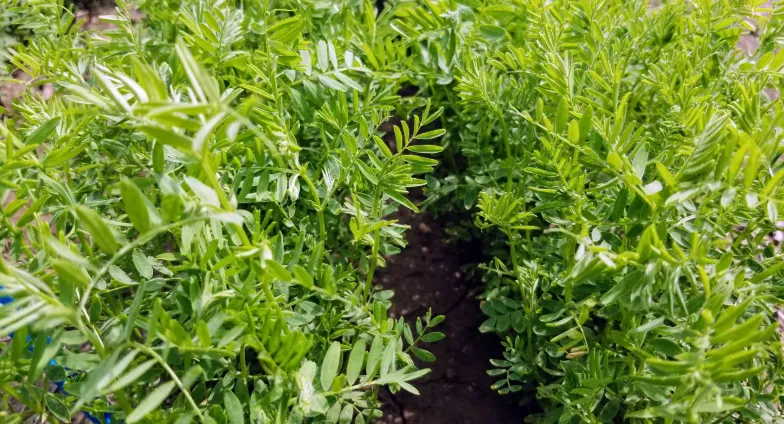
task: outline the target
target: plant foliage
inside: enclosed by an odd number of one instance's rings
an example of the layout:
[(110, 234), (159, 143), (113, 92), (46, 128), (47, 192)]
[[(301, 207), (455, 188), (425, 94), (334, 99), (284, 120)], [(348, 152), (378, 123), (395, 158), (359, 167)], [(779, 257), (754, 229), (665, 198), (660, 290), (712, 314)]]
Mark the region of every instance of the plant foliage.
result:
[[(427, 315), (415, 327), (386, 317), (392, 293), (373, 286), (374, 270), (405, 246), (404, 227), (389, 216), (401, 207), (417, 209), (405, 196), (437, 162), (426, 156), (442, 149), (419, 141), (437, 137), (443, 131), (430, 129), (441, 112), (422, 102), (411, 121), (394, 128), (395, 146), (387, 146), (380, 128), (396, 111), (403, 77), (387, 70), (404, 49), (387, 38), (389, 15), (377, 14), (371, 2), (349, 1), (338, 7), (321, 2), (140, 1), (143, 20), (132, 23), (130, 5), (119, 0), (117, 14), (101, 18), (113, 28), (99, 32), (83, 28), (59, 1), (13, 1), (0, 15), (24, 28), (28, 18), (44, 29), (8, 51), (9, 69), (29, 75), (28, 88), (52, 83), (56, 94), (47, 100), (31, 93), (15, 102), (14, 113), (0, 124), (0, 235), (6, 247), (0, 266), (0, 284), (6, 304), (0, 308), (0, 335), (14, 335), (0, 355), (3, 422), (23, 422), (31, 417), (65, 422), (81, 411), (120, 422), (286, 423), (313, 422), (365, 423), (380, 414), (376, 395), (380, 386), (417, 393), (411, 382), (429, 372), (416, 366), (411, 358), (434, 359), (423, 345), (444, 336), (432, 330), (444, 317)], [(61, 384), (56, 391), (48, 390), (51, 381)]]
[[(470, 208), (494, 258), (482, 267), (487, 286), (482, 307), (488, 318), (480, 330), (502, 335), (505, 352), (489, 372), (500, 379), (493, 387), (501, 393), (520, 392), (539, 397), (544, 422), (613, 422), (777, 422), (782, 416), (778, 404), (782, 391), (782, 347), (777, 332), (776, 307), (781, 301), (783, 259), (778, 242), (768, 236), (780, 225), (778, 211), (782, 204), (782, 104), (778, 94), (784, 57), (780, 38), (784, 10), (753, 2), (676, 1), (653, 7), (646, 1), (488, 1), (470, 2), (424, 1), (425, 7), (400, 9), (393, 27), (410, 43), (412, 56), (405, 64), (417, 77), (421, 94), (444, 107), (445, 142), (452, 154), (465, 156), (467, 166), (453, 168), (445, 178), (429, 180), (432, 200), (442, 208)], [(752, 56), (735, 46), (752, 32), (760, 46)]]
[[(784, 368), (777, 319), (784, 267), (777, 231), (782, 200), (782, 38), (784, 10), (759, 1), (619, 1), (389, 0), (381, 10), (363, 1), (139, 1), (144, 20), (131, 23), (129, 6), (121, 1), (111, 31), (81, 31), (70, 12), (51, 1), (7, 2), (0, 16), (23, 42), (6, 55), (10, 67), (31, 76), (30, 86), (53, 83), (57, 95), (47, 101), (30, 95), (15, 104), (15, 116), (3, 123), (0, 178), (3, 196), (2, 233), (8, 245), (0, 282), (13, 302), (0, 309), (0, 331), (15, 336), (2, 355), (2, 393), (27, 407), (14, 420), (37, 414), (64, 420), (79, 410), (114, 413), (128, 421), (277, 422), (366, 422), (377, 414), (376, 389), (383, 385), (416, 392), (410, 381), (424, 374), (411, 359), (434, 360), (421, 345), (444, 337), (433, 329), (443, 318), (426, 316), (414, 329), (385, 315), (391, 294), (373, 286), (375, 269), (404, 246), (403, 228), (390, 217), (399, 207), (417, 208), (406, 196), (408, 188), (427, 184), (428, 204), (438, 211), (471, 211), (471, 228), (454, 228), (456, 235), (480, 234), (491, 257), (480, 267), (487, 286), (481, 309), (489, 316), (479, 330), (501, 335), (505, 356), (492, 362), (497, 391), (540, 401), (540, 422), (779, 422)], [(393, 116), (409, 117), (391, 130), (388, 145), (382, 127)], [(71, 375), (59, 392), (44, 391), (39, 383), (64, 379)], [(445, 166), (433, 171), (443, 145)], [(420, 142), (443, 136), (440, 146)]]

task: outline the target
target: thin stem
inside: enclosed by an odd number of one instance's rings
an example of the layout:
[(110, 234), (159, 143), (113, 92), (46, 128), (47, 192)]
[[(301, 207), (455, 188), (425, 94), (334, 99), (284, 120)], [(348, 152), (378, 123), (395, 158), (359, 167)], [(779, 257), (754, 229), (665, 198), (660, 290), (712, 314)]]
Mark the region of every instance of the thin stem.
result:
[[(277, 316), (281, 321), (285, 323), (285, 317), (271, 290), (270, 283), (267, 279), (262, 277), (261, 279), (262, 285), (262, 289), (267, 303), (271, 305), (275, 311)], [(252, 265), (259, 275), (260, 277), (265, 271), (261, 268), (261, 264), (253, 260)], [(286, 324), (282, 326), (284, 334), (290, 334), (290, 330)]]
[[(374, 231), (374, 243), (372, 248), (371, 259), (365, 284), (364, 291), (364, 296), (367, 302), (369, 300), (372, 287), (372, 282), (377, 263), (380, 240), (380, 230), (378, 229)], [(379, 204), (381, 195), (376, 190), (376, 195), (374, 200), (373, 215), (375, 218), (378, 214)]]
[(327, 234), (326, 232), (323, 205), (321, 199), (319, 198), (317, 189), (304, 168), (303, 168), (300, 173), (301, 178), (303, 179), (308, 187), (316, 207), (319, 224), (319, 241), (316, 248), (315, 254), (314, 254), (317, 259), (316, 263), (320, 263), (323, 254), (323, 250), (326, 243)]
[(241, 374), (243, 379), (247, 379), (249, 375), (248, 366), (247, 368), (245, 351), (247, 346), (243, 343), (240, 347), (240, 358)]
[(502, 137), (504, 144), (505, 151), (507, 160), (508, 171), (509, 173), (507, 177), (507, 191), (512, 193), (513, 187), (513, 169), (512, 164), (513, 158), (509, 139), (508, 130), (507, 124), (504, 118), (503, 113), (500, 109), (496, 109), (496, 113), (499, 121), (501, 125), (502, 133)]
[[(219, 182), (216, 177), (208, 158), (204, 157), (201, 162), (202, 167), (213, 189), (217, 193), (222, 208), (227, 211), (233, 211), (234, 209), (226, 196), (224, 191), (221, 187)], [(236, 231), (241, 240), (242, 244), (245, 246), (251, 246), (250, 240), (249, 240), (245, 231), (240, 224), (232, 223), (231, 225)]]
[(186, 399), (199, 418), (201, 422), (205, 421), (204, 417), (201, 411), (174, 371), (171, 368), (165, 360), (156, 352), (144, 344), (134, 343), (133, 345), (155, 359), (170, 376)]
[(511, 231), (506, 233), (508, 240), (510, 248), (510, 252), (511, 260), (513, 266), (515, 278), (519, 278), (518, 264), (517, 261), (516, 249), (512, 233)]

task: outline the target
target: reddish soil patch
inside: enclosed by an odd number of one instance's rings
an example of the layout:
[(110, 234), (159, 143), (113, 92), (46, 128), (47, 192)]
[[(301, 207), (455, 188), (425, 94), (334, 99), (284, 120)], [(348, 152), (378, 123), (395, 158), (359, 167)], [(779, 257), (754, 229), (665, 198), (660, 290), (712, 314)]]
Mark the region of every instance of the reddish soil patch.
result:
[(446, 318), (438, 329), (446, 334), (446, 338), (427, 347), (437, 358), (435, 363), (420, 365), (432, 368), (432, 373), (414, 383), (422, 395), (416, 396), (402, 391), (395, 394), (385, 391), (380, 394), (385, 404), (383, 417), (376, 422), (387, 424), (440, 424), (521, 423), (527, 414), (525, 409), (515, 403), (519, 398), (511, 396), (501, 396), (489, 388), (494, 379), (486, 374), (490, 358), (501, 358), (500, 344), (497, 336), (479, 333), (478, 328), (485, 318), (479, 307), (477, 296), (482, 290), (481, 283), (465, 276), (462, 267), (466, 264), (475, 264), (482, 261), (481, 249), (472, 245), (447, 242), (443, 226), (426, 213), (415, 214), (405, 210), (397, 219), (411, 227), (407, 234), (409, 245), (400, 254), (387, 259), (387, 267), (380, 271), (377, 281), (395, 292), (391, 314), (396, 317), (402, 316), (412, 322), (432, 307), (434, 315), (443, 314)]

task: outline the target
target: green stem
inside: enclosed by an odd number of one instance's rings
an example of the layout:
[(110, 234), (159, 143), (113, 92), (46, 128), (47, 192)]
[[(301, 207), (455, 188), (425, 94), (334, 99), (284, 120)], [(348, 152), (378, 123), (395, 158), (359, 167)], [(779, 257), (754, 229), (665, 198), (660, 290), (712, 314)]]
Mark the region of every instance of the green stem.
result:
[(22, 404), (27, 406), (34, 410), (38, 414), (42, 413), (40, 409), (38, 409), (38, 404), (32, 404), (25, 401), (26, 397), (24, 397), (13, 387), (7, 384), (0, 384), (0, 391), (7, 393), (16, 400)]
[(243, 380), (247, 380), (249, 373), (248, 368), (246, 362), (246, 357), (245, 352), (246, 346), (247, 345), (243, 344), (240, 347), (240, 359), (241, 373)]
[(314, 202), (316, 206), (317, 213), (319, 224), (319, 241), (316, 248), (315, 257), (318, 258), (316, 263), (320, 264), (327, 236), (325, 225), (324, 208), (315, 186), (310, 178), (307, 174), (306, 170), (302, 169), (300, 173), (301, 177), (305, 182), (309, 189)]
[(376, 388), (378, 387), (377, 380), (373, 380), (368, 382), (346, 387), (337, 391), (333, 391), (321, 393), (325, 396), (334, 396), (342, 394), (348, 392), (363, 390), (371, 387)]
[[(201, 161), (202, 168), (208, 179), (213, 189), (217, 193), (222, 208), (227, 211), (233, 211), (234, 209), (226, 196), (224, 191), (221, 187), (219, 182), (216, 177), (208, 157), (205, 156)], [(241, 240), (242, 244), (245, 246), (251, 246), (250, 240), (249, 240), (245, 231), (240, 224), (232, 223), (231, 225), (236, 231)]]
[(517, 259), (516, 249), (512, 233), (510, 231), (506, 233), (510, 248), (510, 253), (514, 276), (519, 279), (519, 275)]
[(566, 303), (572, 302), (572, 283), (571, 278), (568, 277), (573, 267), (574, 263), (574, 256), (576, 241), (575, 237), (567, 237), (567, 240), (564, 246), (564, 250), (563, 254), (566, 265), (566, 272), (565, 297)]
[(156, 352), (144, 344), (134, 343), (133, 346), (144, 352), (149, 356), (156, 360), (161, 366), (168, 373), (188, 402), (199, 418), (201, 422), (205, 422), (204, 416), (199, 408), (176, 374), (162, 357)]
[(508, 128), (502, 112), (501, 110), (496, 110), (496, 113), (501, 124), (502, 134), (507, 161), (508, 171), (509, 173), (507, 177), (507, 191), (512, 193), (513, 189), (513, 170), (512, 163), (513, 159), (509, 139), (508, 132)]
[[(257, 271), (262, 283), (262, 289), (267, 303), (271, 305), (275, 312), (277, 316), (277, 318), (281, 320), (281, 322), (285, 323), (285, 317), (280, 307), (275, 298), (270, 286), (270, 282), (265, 278), (261, 277), (265, 271), (261, 267), (261, 263), (253, 261), (252, 263), (255, 270)], [(282, 326), (284, 334), (290, 334), (290, 330), (286, 324)]]
[(89, 330), (80, 317), (84, 316), (88, 316), (86, 312), (82, 308), (83, 314), (78, 314), (74, 319), (76, 325), (79, 330), (88, 337), (93, 346), (100, 357), (104, 357), (105, 353), (105, 347), (102, 340), (97, 332), (91, 324)]
[(130, 401), (126, 393), (125, 394), (125, 389), (120, 389), (114, 392), (115, 398), (117, 399), (118, 403), (124, 412), (128, 415), (132, 412), (133, 409), (131, 405)]
[[(364, 294), (366, 301), (369, 301), (372, 287), (372, 283), (377, 263), (380, 240), (380, 230), (374, 230), (374, 243), (372, 248), (371, 259), (365, 283)], [(375, 218), (378, 214), (379, 204), (381, 195), (377, 192), (374, 200), (373, 215)]]

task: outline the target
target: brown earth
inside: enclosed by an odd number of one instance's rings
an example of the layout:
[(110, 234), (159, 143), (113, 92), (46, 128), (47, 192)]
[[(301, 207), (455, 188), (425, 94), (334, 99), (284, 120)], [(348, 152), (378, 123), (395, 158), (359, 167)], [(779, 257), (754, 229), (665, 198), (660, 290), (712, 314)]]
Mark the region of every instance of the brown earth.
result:
[(377, 281), (395, 292), (390, 314), (395, 317), (403, 316), (410, 322), (423, 315), (432, 307), (433, 315), (445, 314), (445, 320), (437, 329), (446, 334), (446, 339), (426, 346), (437, 358), (436, 362), (418, 365), (432, 368), (430, 374), (414, 383), (421, 394), (417, 396), (402, 391), (395, 394), (385, 391), (380, 394), (384, 404), (384, 416), (376, 422), (386, 424), (439, 424), (522, 423), (527, 414), (525, 409), (515, 403), (520, 397), (498, 395), (490, 387), (494, 379), (486, 374), (490, 358), (501, 358), (501, 346), (496, 335), (478, 333), (477, 329), (485, 318), (479, 307), (477, 296), (481, 291), (481, 282), (466, 277), (463, 271), (464, 266), (482, 261), (481, 250), (475, 245), (448, 242), (443, 224), (426, 213), (416, 214), (406, 210), (397, 219), (412, 228), (407, 232), (408, 246), (398, 255), (387, 258), (387, 267), (380, 270)]

